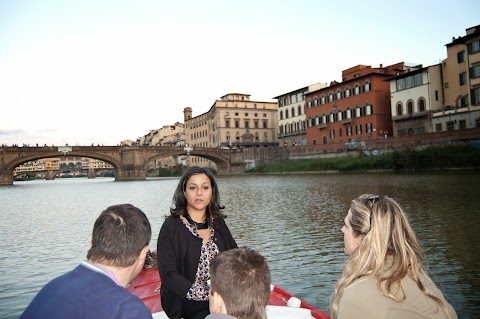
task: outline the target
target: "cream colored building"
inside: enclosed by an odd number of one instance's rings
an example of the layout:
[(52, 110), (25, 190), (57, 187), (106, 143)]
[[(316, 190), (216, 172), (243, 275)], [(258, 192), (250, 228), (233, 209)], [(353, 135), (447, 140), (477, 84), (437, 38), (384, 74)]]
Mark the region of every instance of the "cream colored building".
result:
[(392, 124), (393, 136), (401, 136), (421, 134), (434, 132), (432, 124), (432, 113), (443, 109), (443, 93), (441, 77), (442, 67), (440, 63), (429, 67), (414, 69), (414, 70), (394, 77), (390, 79), (391, 104)]
[(280, 146), (290, 146), (305, 145), (307, 144), (306, 133), (306, 116), (305, 95), (309, 92), (315, 91), (328, 86), (327, 84), (317, 83), (306, 87), (305, 87), (274, 97), (277, 101), (278, 113), (278, 128), (277, 132), (278, 140)]
[[(188, 107), (184, 109), (185, 133), (185, 143), (193, 148), (202, 147), (216, 147), (233, 148), (256, 147), (271, 147), (278, 146), (278, 142), (276, 131), (278, 124), (278, 107), (276, 102), (270, 102), (254, 101), (250, 100), (250, 95), (237, 93), (229, 93), (216, 100), (208, 112), (195, 117), (192, 116), (192, 109)], [(216, 169), (215, 164), (207, 159), (190, 156), (187, 161), (187, 165), (207, 166)]]

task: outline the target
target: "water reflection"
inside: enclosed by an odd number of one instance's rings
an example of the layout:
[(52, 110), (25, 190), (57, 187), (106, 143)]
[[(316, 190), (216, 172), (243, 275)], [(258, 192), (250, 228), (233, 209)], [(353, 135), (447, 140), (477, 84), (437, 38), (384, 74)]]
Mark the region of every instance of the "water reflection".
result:
[[(362, 193), (387, 194), (399, 201), (409, 215), (412, 225), (425, 249), (434, 279), (441, 287), (461, 318), (480, 318), (480, 279), (478, 275), (480, 247), (476, 235), (480, 233), (478, 211), (479, 204), (480, 174), (450, 174), (384, 174), (229, 176), (218, 177), (222, 202), (226, 207), (227, 221), (239, 245), (250, 246), (262, 252), (268, 259), (275, 283), (319, 308), (326, 309), (338, 275), (345, 259), (343, 252), (343, 237), (340, 229), (350, 201)], [(107, 178), (91, 180), (86, 179), (22, 182), (0, 189), (0, 198), (2, 205), (2, 221), (0, 228), (0, 318), (17, 318), (36, 293), (47, 281), (72, 268), (85, 258), (94, 221), (102, 209), (117, 203), (130, 203), (142, 209), (151, 220), (153, 236), (151, 246), (156, 247), (156, 237), (169, 207), (178, 178), (119, 183)]]

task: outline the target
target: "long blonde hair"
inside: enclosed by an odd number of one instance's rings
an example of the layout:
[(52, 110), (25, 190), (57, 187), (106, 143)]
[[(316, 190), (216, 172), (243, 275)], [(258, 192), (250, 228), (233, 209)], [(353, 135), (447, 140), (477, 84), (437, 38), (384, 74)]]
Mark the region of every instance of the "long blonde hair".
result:
[[(349, 258), (343, 267), (341, 276), (337, 283), (330, 304), (332, 319), (337, 318), (339, 303), (345, 289), (360, 278), (378, 278), (377, 287), (384, 296), (399, 302), (405, 301), (406, 297), (401, 286), (401, 279), (408, 275), (413, 280), (424, 294), (435, 301), (450, 317), (448, 310), (441, 299), (430, 293), (420, 279), (421, 276), (430, 280), (427, 270), (425, 255), (420, 245), (404, 211), (395, 200), (387, 196), (380, 196), (365, 194), (353, 200), (350, 207), (351, 213), (350, 223), (355, 237), (363, 236), (363, 240), (358, 248)], [(404, 296), (396, 297), (395, 291), (402, 291)]]

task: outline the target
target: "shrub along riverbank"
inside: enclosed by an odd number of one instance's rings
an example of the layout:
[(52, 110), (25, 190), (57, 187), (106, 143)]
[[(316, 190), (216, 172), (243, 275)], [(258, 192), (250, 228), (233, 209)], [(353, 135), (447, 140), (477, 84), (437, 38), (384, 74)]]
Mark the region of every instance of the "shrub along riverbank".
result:
[(434, 146), (422, 150), (408, 149), (390, 152), (377, 156), (368, 155), (359, 150), (358, 156), (342, 156), (334, 158), (328, 158), (297, 160), (290, 160), (285, 162), (260, 165), (254, 169), (246, 171), (249, 173), (299, 172), (312, 171), (325, 171), (358, 172), (372, 170), (406, 171), (425, 170), (470, 169), (480, 170), (480, 149), (471, 145), (450, 145), (442, 147)]

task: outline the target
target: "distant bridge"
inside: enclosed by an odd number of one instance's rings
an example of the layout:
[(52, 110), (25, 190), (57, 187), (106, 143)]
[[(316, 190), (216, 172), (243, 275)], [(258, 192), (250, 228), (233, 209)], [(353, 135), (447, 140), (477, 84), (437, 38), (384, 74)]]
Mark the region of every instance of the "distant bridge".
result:
[[(277, 156), (278, 148), (258, 148), (244, 152), (244, 149), (229, 149), (215, 148), (163, 146), (72, 146), (50, 147), (0, 147), (0, 185), (13, 185), (13, 172), (16, 167), (26, 162), (46, 158), (64, 156), (87, 157), (101, 160), (112, 165), (115, 171), (115, 181), (138, 180), (145, 180), (148, 164), (154, 160), (161, 158), (180, 155), (188, 155), (206, 158), (214, 162), (217, 166), (217, 174), (236, 174), (243, 173), (248, 163), (257, 160), (263, 160)], [(245, 157), (245, 153), (250, 154)]]

